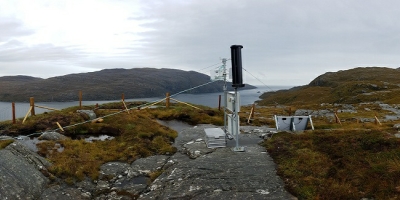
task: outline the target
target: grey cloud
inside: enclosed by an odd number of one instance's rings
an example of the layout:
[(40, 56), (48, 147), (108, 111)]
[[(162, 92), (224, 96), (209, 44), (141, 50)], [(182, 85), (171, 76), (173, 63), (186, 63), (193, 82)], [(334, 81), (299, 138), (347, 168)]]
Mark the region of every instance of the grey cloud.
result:
[[(370, 63), (377, 63), (384, 62), (394, 65), (400, 62), (396, 55), (400, 54), (399, 36), (400, 26), (398, 9), (400, 2), (394, 0), (382, 2), (357, 0), (353, 1), (259, 1), (255, 0), (241, 1), (210, 1), (206, 0), (180, 3), (176, 1), (149, 2), (146, 10), (148, 22), (142, 25), (153, 30), (142, 34), (147, 45), (142, 51), (159, 59), (161, 65), (178, 65), (198, 69), (208, 65), (220, 57), (230, 57), (230, 44), (243, 44), (244, 66), (250, 68), (253, 73), (267, 69), (273, 74), (280, 74), (286, 72), (286, 78), (295, 79), (297, 75), (290, 75), (305, 70), (324, 73), (329, 69), (350, 68), (361, 62)], [(310, 73), (303, 76), (310, 76), (304, 79), (308, 80), (315, 75)]]
[[(181, 1), (174, 0), (148, 1), (142, 0), (144, 6), (139, 16), (128, 17), (127, 20), (141, 20), (141, 25), (148, 31), (126, 32), (120, 34), (142, 36), (140, 41), (135, 40), (124, 48), (119, 48), (123, 53), (116, 55), (101, 55), (83, 50), (81, 46), (63, 47), (46, 44), (27, 46), (17, 38), (34, 32), (23, 27), (21, 23), (14, 19), (0, 20), (0, 66), (3, 73), (6, 66), (16, 66), (18, 62), (22, 66), (30, 62), (39, 68), (42, 63), (48, 68), (40, 68), (43, 72), (57, 65), (57, 73), (65, 72), (69, 69), (74, 69), (80, 72), (108, 68), (128, 68), (139, 67), (176, 68), (186, 70), (198, 70), (219, 62), (220, 57), (230, 58), (230, 45), (235, 44), (243, 45), (243, 66), (254, 75), (269, 85), (291, 85), (306, 84), (318, 75), (326, 72), (351, 68), (361, 65), (384, 65), (398, 67), (400, 48), (400, 16), (398, 9), (400, 2), (395, 0), (377, 1), (372, 0), (334, 1), (322, 0), (318, 1), (312, 0), (293, 1), (287, 0), (270, 0), (266, 1), (254, 0), (203, 0)], [(247, 80), (260, 85), (254, 78), (247, 74)], [(208, 69), (200, 72), (208, 73)]]
[(14, 62), (8, 62), (6, 63), (0, 62), (0, 76), (5, 76), (24, 75), (36, 77), (47, 78), (57, 76), (74, 73), (81, 73), (91, 71), (96, 71), (96, 69), (87, 68), (76, 65), (70, 62), (56, 61), (16, 61)]
[(1, 18), (0, 21), (0, 42), (4, 42), (12, 39), (16, 37), (21, 36), (30, 35), (34, 33), (33, 31), (23, 27), (23, 24), (18, 20), (10, 18)]
[(51, 44), (41, 44), (37, 45), (29, 46), (17, 40), (11, 40), (0, 46), (0, 62), (26, 61), (41, 61), (62, 60), (75, 59), (80, 57), (83, 55), (76, 48), (72, 47), (63, 47), (55, 46)]

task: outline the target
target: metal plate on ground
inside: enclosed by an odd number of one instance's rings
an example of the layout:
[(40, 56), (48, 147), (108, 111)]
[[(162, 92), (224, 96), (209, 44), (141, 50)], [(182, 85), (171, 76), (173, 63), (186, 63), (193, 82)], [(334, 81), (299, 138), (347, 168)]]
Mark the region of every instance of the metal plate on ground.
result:
[(226, 147), (226, 141), (225, 132), (220, 128), (205, 128), (204, 130), (206, 134), (205, 141), (208, 148), (215, 148), (222, 147)]

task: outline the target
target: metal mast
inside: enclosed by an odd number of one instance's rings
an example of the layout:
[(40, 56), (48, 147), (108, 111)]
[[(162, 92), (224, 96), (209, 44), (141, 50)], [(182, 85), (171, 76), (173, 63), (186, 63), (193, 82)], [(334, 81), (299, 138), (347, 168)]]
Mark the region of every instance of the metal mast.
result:
[(227, 77), (226, 79), (227, 74), (226, 69), (226, 64), (227, 60), (228, 59), (224, 58), (222, 60), (223, 66), (222, 64), (223, 72), (224, 84), (223, 88), (224, 94), (224, 105), (223, 103), (224, 107), (224, 132), (227, 133), (227, 124), (226, 126), (227, 118), (226, 110), (227, 104), (227, 85), (226, 81)]

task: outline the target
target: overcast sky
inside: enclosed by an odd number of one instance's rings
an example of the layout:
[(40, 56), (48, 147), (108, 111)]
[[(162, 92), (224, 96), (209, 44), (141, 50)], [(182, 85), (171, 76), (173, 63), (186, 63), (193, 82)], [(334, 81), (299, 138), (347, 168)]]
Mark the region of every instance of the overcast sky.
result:
[(49, 0), (0, 0), (0, 76), (17, 75), (26, 75), (45, 78), (74, 73), (90, 72), (108, 68), (139, 68), (143, 67), (170, 68), (199, 71), (208, 74), (209, 70), (217, 66), (221, 58), (230, 58), (230, 46), (234, 44), (243, 45), (242, 53), (244, 82), (257, 85), (305, 85), (320, 74), (363, 66), (385, 66), (398, 69), (400, 62), (400, 1), (393, 0), (219, 0)]

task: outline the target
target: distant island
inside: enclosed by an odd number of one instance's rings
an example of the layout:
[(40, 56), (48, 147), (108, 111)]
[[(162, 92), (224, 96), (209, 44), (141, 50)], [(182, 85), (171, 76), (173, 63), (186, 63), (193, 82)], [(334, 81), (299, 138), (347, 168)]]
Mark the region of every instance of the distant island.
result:
[[(123, 92), (126, 99), (135, 98), (160, 97), (165, 96), (166, 92), (173, 94), (190, 88), (204, 84), (210, 81), (210, 77), (204, 74), (193, 71), (187, 71), (172, 69), (139, 68), (125, 69), (115, 68), (117, 69), (106, 69), (95, 72), (72, 74), (54, 77), (45, 79), (27, 76), (8, 76), (0, 77), (0, 101), (17, 102), (28, 102), (30, 97), (35, 97), (35, 101), (47, 102), (52, 101), (57, 102), (74, 101), (78, 100), (78, 94), (81, 90), (83, 94), (83, 100), (89, 101), (100, 100), (113, 100), (120, 99)], [(193, 94), (219, 92), (223, 91), (223, 81), (216, 81), (216, 82), (197, 88), (187, 93)], [(243, 89), (253, 89), (257, 87), (250, 85), (246, 85)], [(231, 83), (227, 83), (228, 89), (231, 89)]]

